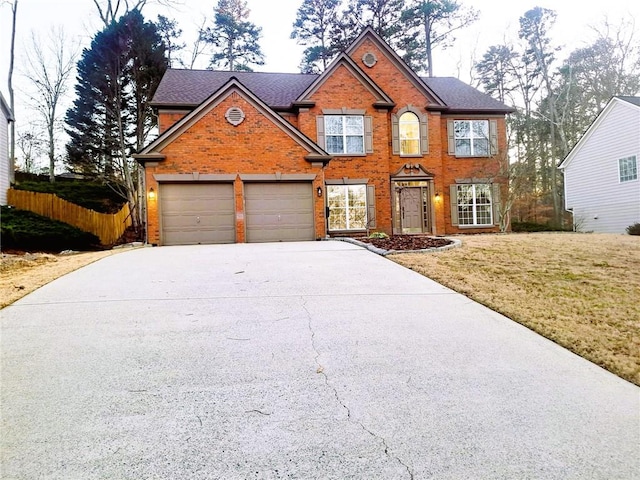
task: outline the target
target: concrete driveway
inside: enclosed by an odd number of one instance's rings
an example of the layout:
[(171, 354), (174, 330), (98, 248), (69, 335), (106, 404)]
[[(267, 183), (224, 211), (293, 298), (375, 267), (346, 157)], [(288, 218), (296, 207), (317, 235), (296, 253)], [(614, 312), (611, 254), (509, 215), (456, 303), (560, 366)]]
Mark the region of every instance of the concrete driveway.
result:
[(356, 246), (342, 242), (297, 243), (146, 248), (111, 256), (51, 283), (1, 312), (2, 396), (2, 479), (505, 479), (632, 479), (640, 476), (640, 389), (614, 376), (503, 317), (415, 273)]

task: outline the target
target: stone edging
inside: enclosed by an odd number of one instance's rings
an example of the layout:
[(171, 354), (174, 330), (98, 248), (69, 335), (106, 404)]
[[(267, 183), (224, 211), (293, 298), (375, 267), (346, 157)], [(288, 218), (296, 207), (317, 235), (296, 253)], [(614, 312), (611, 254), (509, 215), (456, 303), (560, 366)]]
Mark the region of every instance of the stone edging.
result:
[(454, 248), (458, 248), (462, 246), (462, 242), (461, 240), (449, 237), (442, 237), (452, 242), (451, 244), (440, 247), (435, 247), (426, 249), (414, 250), (387, 250), (379, 248), (369, 243), (359, 241), (355, 239), (346, 237), (333, 237), (326, 240), (342, 241), (362, 247), (372, 252), (382, 256), (386, 256), (391, 254), (410, 253), (430, 253), (449, 250)]

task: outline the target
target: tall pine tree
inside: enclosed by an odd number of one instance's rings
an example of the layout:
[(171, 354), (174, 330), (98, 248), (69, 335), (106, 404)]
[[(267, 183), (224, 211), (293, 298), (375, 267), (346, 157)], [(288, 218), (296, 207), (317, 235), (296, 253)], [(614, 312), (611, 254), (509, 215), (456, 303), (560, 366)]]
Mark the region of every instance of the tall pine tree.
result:
[(89, 48), (84, 50), (78, 65), (78, 82), (76, 86), (76, 100), (66, 116), (67, 132), (71, 138), (67, 146), (67, 162), (70, 170), (101, 178), (110, 183), (129, 202), (132, 213), (136, 206), (136, 167), (130, 156), (146, 142), (153, 120), (149, 102), (167, 66), (164, 44), (154, 24), (146, 22), (138, 10), (132, 10), (95, 36)]
[(338, 16), (338, 9), (340, 5), (340, 0), (304, 0), (297, 12), (296, 17), (290, 37), (296, 40), (299, 45), (306, 46), (300, 68), (302, 73), (318, 73), (324, 71), (329, 63), (339, 50), (336, 44), (336, 31), (339, 27)]
[(211, 62), (211, 68), (221, 68), (231, 71), (253, 71), (252, 66), (264, 64), (264, 57), (259, 44), (262, 29), (248, 20), (250, 11), (245, 0), (219, 0), (215, 12), (214, 26), (202, 30), (201, 35), (204, 41), (212, 45), (214, 52)]

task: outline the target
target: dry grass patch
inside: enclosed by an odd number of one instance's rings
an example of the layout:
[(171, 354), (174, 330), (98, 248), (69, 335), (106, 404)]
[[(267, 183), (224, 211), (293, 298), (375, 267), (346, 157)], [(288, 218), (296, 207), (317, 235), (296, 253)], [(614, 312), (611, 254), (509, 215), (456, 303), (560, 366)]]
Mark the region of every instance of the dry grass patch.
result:
[(499, 312), (623, 378), (640, 386), (640, 237), (607, 234), (541, 233), (536, 234), (481, 235), (459, 237), (463, 242), (462, 248), (430, 254), (398, 254), (387, 257), (445, 285)]

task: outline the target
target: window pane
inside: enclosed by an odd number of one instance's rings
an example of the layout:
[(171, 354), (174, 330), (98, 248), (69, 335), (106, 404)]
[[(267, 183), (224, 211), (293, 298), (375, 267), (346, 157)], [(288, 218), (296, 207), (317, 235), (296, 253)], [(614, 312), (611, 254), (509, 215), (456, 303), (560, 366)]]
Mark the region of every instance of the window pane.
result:
[(326, 149), (328, 153), (344, 153), (343, 138), (342, 136), (326, 136)]
[(420, 153), (420, 144), (419, 140), (401, 140), (401, 154), (408, 155), (415, 155)]
[(348, 186), (349, 198), (348, 225), (349, 229), (366, 229), (366, 189), (365, 185), (354, 185)]
[(480, 204), (491, 204), (490, 196), (491, 194), (490, 190), (490, 186), (485, 184), (481, 184), (479, 185), (475, 185), (475, 192), (476, 202)]
[(343, 116), (325, 116), (325, 135), (343, 135)]
[(476, 217), (477, 219), (476, 224), (481, 225), (487, 225), (491, 224), (491, 207), (487, 205), (476, 206)]
[(456, 142), (456, 146), (455, 151), (456, 155), (460, 155), (462, 156), (467, 155), (471, 155), (471, 141), (470, 139), (462, 140), (457, 139), (455, 142)]
[(619, 168), (620, 182), (635, 180), (638, 178), (636, 157), (634, 156), (619, 159)]
[(470, 138), (470, 121), (454, 121), (455, 138)]
[(484, 139), (474, 139), (473, 148), (473, 153), (474, 155), (483, 156), (488, 156), (489, 154), (489, 145), (488, 140)]
[(488, 134), (488, 121), (473, 121), (472, 126), (473, 124), (473, 136), (477, 138), (481, 138), (488, 139), (489, 135)]
[(363, 135), (363, 116), (346, 116), (345, 119), (346, 124), (346, 128), (345, 135)]
[(349, 136), (351, 137), (346, 137), (347, 145), (346, 153), (364, 153), (364, 145), (362, 136)]

